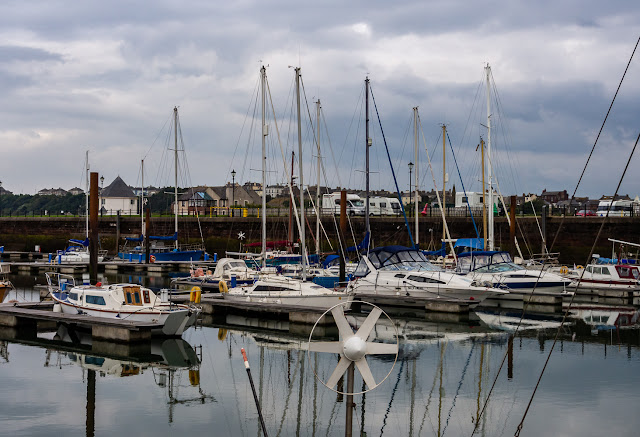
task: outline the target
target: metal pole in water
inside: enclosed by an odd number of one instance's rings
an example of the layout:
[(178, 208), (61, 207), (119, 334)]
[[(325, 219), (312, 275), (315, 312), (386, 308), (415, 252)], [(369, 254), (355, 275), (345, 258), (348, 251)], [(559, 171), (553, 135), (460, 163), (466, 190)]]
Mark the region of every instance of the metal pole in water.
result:
[(253, 395), (256, 405), (257, 409), (262, 430), (265, 437), (268, 437), (268, 435), (262, 414), (260, 405), (252, 378), (250, 370), (250, 366), (248, 360), (245, 349), (241, 347), (241, 351), (248, 376)]

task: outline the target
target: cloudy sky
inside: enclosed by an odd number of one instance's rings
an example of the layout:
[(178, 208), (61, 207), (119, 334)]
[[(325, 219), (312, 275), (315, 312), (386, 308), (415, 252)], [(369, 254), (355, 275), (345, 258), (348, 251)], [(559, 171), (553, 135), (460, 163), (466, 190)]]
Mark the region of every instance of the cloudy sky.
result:
[[(297, 133), (292, 125), (294, 72), (289, 66), (301, 66), (304, 89), (303, 112), (315, 114), (314, 103), (320, 97), (324, 120), (321, 126), (325, 173), (323, 185), (364, 188), (364, 77), (369, 77), (400, 189), (409, 188), (408, 162), (413, 160), (412, 108), (418, 105), (424, 141), (420, 143), (420, 185), (427, 189), (434, 187), (425, 152), (430, 152), (438, 188), (442, 183), (441, 124), (446, 124), (460, 172), (460, 177), (448, 148), (447, 167), (450, 182), (471, 191), (479, 189), (479, 154), (474, 150), (481, 136), (486, 137), (486, 89), (483, 81), (486, 62), (492, 67), (492, 115), (493, 167), (504, 194), (566, 189), (572, 193), (640, 33), (640, 10), (633, 1), (430, 1), (328, 1), (311, 3), (282, 0), (266, 2), (158, 1), (6, 1), (0, 7), (0, 91), (2, 98), (0, 133), (0, 177), (3, 187), (15, 193), (33, 194), (44, 187), (83, 187), (85, 151), (89, 151), (90, 166), (109, 182), (119, 175), (130, 185), (140, 185), (140, 161), (145, 158), (145, 184), (171, 184), (166, 138), (173, 107), (178, 105), (188, 168), (179, 185), (219, 185), (231, 180), (230, 171), (237, 170), (236, 182), (260, 181), (260, 142), (254, 118), (260, 65), (267, 65), (268, 84), (285, 155), (297, 147)], [(594, 197), (613, 192), (640, 129), (640, 52), (631, 65), (578, 193)], [(371, 188), (394, 188), (376, 113), (372, 111)], [(272, 120), (269, 133), (268, 184), (281, 182), (286, 171)], [(305, 181), (316, 182), (309, 121), (303, 127)], [(620, 192), (640, 195), (639, 159), (635, 156)]]

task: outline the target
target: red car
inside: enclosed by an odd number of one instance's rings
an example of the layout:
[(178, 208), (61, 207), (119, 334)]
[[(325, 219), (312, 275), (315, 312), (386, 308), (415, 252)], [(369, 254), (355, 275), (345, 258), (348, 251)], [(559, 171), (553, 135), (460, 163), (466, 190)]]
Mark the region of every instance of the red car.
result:
[(586, 217), (587, 216), (596, 216), (596, 214), (594, 211), (588, 210), (580, 210), (576, 212), (576, 216)]

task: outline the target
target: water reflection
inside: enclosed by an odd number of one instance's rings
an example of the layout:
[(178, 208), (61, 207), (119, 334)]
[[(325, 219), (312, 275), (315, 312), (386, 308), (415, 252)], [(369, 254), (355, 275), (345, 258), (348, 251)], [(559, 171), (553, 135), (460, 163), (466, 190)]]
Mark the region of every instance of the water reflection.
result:
[[(204, 326), (187, 333), (183, 340), (134, 346), (91, 343), (80, 333), (61, 330), (40, 332), (37, 339), (14, 340), (0, 329), (0, 419), (7, 435), (171, 435), (188, 434), (260, 436), (257, 414), (240, 353), (241, 346), (247, 350), (256, 387), (270, 436), (302, 435), (319, 436), (345, 435), (347, 399), (327, 389), (314, 376), (314, 371), (326, 381), (339, 361), (337, 355), (305, 353), (311, 327), (282, 320), (218, 314), (204, 318)], [(473, 313), (468, 316), (445, 316), (404, 310), (391, 314), (393, 322), (377, 324), (375, 334), (378, 341), (389, 341), (394, 327), (398, 329), (401, 341), (399, 360), (387, 381), (369, 394), (354, 397), (353, 435), (469, 435), (477, 424), (477, 435), (512, 435), (522, 417), (559, 325), (558, 315), (533, 317), (514, 335), (514, 326), (519, 320), (518, 312)], [(574, 317), (560, 333), (558, 343), (524, 427), (526, 435), (631, 435), (640, 424), (635, 409), (635, 380), (640, 369), (640, 334), (636, 306), (615, 307), (587, 303), (574, 309)], [(390, 362), (383, 357), (367, 357), (375, 375), (388, 373)], [(337, 339), (337, 329), (327, 324), (315, 335), (322, 339)], [(354, 313), (348, 316), (352, 324), (358, 327), (367, 315)], [(364, 386), (356, 371), (356, 388)], [(497, 373), (504, 356), (504, 369)]]

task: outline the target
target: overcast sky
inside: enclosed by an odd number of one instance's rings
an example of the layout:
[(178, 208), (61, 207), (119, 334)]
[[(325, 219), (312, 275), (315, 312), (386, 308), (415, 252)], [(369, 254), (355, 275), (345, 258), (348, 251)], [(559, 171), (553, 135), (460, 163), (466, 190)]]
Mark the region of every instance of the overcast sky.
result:
[[(412, 107), (418, 106), (425, 143), (420, 143), (419, 173), (421, 189), (434, 188), (425, 150), (430, 152), (438, 189), (442, 186), (442, 123), (446, 124), (460, 170), (460, 177), (449, 148), (447, 160), (448, 183), (472, 191), (480, 189), (479, 153), (474, 152), (481, 135), (486, 139), (486, 93), (483, 67), (489, 62), (497, 96), (492, 94), (493, 165), (502, 194), (568, 189), (572, 193), (639, 35), (640, 9), (634, 1), (401, 1), (327, 1), (319, 2), (238, 0), (231, 2), (191, 1), (6, 1), (0, 5), (0, 91), (2, 98), (0, 132), (0, 177), (3, 187), (17, 194), (33, 194), (43, 188), (84, 186), (84, 156), (88, 149), (91, 169), (105, 177), (105, 186), (119, 175), (130, 185), (140, 185), (140, 161), (145, 158), (145, 185), (172, 185), (165, 141), (173, 107), (178, 105), (189, 176), (181, 176), (181, 185), (220, 185), (231, 180), (230, 170), (236, 170), (236, 182), (260, 181), (260, 136), (252, 117), (261, 115), (255, 105), (260, 65), (267, 65), (268, 84), (285, 154), (297, 146), (297, 132), (292, 128), (294, 71), (288, 66), (300, 66), (309, 111), (315, 115), (314, 101), (320, 97), (326, 126), (321, 127), (325, 170), (323, 185), (364, 188), (364, 78), (369, 77), (400, 190), (409, 189), (408, 161), (413, 161)], [(614, 191), (640, 129), (640, 60), (637, 52), (577, 194), (595, 197)], [(371, 187), (394, 189), (382, 136), (372, 104)], [(285, 170), (273, 121), (269, 131), (268, 184), (282, 182)], [(304, 122), (304, 182), (316, 182), (309, 121)], [(640, 195), (639, 159), (634, 157), (620, 193)]]

